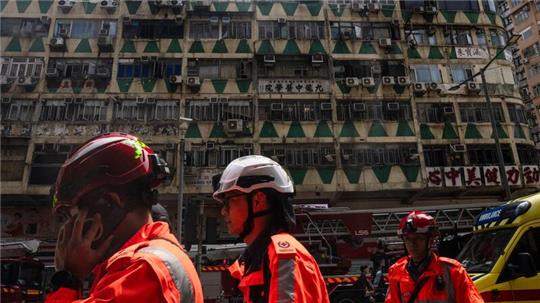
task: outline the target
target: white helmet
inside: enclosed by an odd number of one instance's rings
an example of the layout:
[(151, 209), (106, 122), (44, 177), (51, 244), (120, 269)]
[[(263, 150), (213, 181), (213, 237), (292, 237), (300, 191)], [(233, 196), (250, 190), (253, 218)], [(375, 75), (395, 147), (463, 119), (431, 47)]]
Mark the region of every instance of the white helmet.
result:
[(272, 189), (279, 193), (294, 195), (294, 186), (292, 180), (282, 167), (278, 163), (267, 157), (259, 155), (251, 155), (238, 158), (233, 161), (229, 164), (221, 175), (219, 180), (219, 184), (215, 184), (217, 188), (212, 197), (219, 202), (223, 202), (226, 193), (235, 191), (248, 194), (258, 189)]

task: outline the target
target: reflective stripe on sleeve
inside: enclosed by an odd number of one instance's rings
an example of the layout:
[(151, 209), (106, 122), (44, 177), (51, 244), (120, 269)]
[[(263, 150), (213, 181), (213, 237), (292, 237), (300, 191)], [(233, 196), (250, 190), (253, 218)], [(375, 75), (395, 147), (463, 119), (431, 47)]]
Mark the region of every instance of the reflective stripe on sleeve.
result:
[(194, 302), (194, 295), (193, 286), (181, 263), (176, 256), (171, 253), (165, 249), (161, 247), (155, 246), (151, 246), (140, 249), (139, 252), (148, 253), (156, 256), (163, 261), (167, 268), (180, 294), (182, 303), (187, 303)]
[(295, 265), (294, 258), (286, 258), (278, 260), (278, 293), (277, 295), (278, 303), (287, 303), (295, 301), (294, 292), (294, 269)]

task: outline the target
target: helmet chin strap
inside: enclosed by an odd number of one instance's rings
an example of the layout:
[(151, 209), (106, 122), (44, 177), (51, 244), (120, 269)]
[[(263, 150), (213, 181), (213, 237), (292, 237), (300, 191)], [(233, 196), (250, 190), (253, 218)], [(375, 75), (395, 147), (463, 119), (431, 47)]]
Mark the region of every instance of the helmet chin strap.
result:
[(244, 226), (243, 230), (239, 235), (239, 237), (243, 239), (248, 235), (250, 234), (253, 229), (254, 222), (254, 218), (261, 217), (268, 215), (272, 213), (272, 209), (268, 209), (256, 212), (253, 212), (253, 205), (252, 196), (250, 193), (247, 197), (248, 212), (248, 216), (245, 222), (244, 221)]

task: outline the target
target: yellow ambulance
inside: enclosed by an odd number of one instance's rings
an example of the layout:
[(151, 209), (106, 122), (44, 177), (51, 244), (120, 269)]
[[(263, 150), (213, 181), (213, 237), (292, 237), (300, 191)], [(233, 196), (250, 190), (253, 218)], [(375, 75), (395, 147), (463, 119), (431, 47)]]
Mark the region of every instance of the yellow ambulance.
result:
[(498, 207), (488, 209), (479, 214), (476, 220), (473, 235), (458, 257), (469, 273), (475, 283), (485, 302), (540, 302), (540, 191), (538, 193), (513, 200)]

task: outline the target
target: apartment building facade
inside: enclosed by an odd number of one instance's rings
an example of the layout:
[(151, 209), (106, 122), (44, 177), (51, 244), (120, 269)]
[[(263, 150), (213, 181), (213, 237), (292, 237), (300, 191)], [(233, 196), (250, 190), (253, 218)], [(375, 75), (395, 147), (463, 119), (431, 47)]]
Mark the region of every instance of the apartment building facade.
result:
[[(118, 131), (137, 134), (167, 160), (175, 175), (169, 184), (161, 186), (159, 199), (175, 217), (179, 179), (183, 179), (185, 205), (204, 206), (203, 233), (209, 242), (225, 234), (217, 205), (211, 199), (211, 176), (222, 171), (231, 160), (243, 155), (264, 154), (283, 164), (296, 184), (298, 204), (322, 204), (360, 209), (390, 208), (416, 205), (479, 204), (501, 199), (504, 195), (493, 136), (495, 130), (500, 138), (507, 178), (515, 196), (538, 190), (540, 182), (538, 162), (523, 102), (515, 84), (513, 63), (502, 52), (486, 72), (487, 88), (493, 103), (497, 128), (493, 130), (479, 77), (453, 89), (480, 69), (505, 46), (505, 28), (494, 1), (353, 1), (347, 0), (325, 1), (9, 1), (0, 1), (1, 19), (2, 155), (2, 220), (5, 225), (22, 220), (26, 236), (53, 237), (56, 224), (50, 219), (48, 193), (60, 166), (74, 147), (99, 133)], [(188, 207), (187, 223), (199, 212)], [(182, 122), (181, 117), (194, 119), (189, 123)]]

